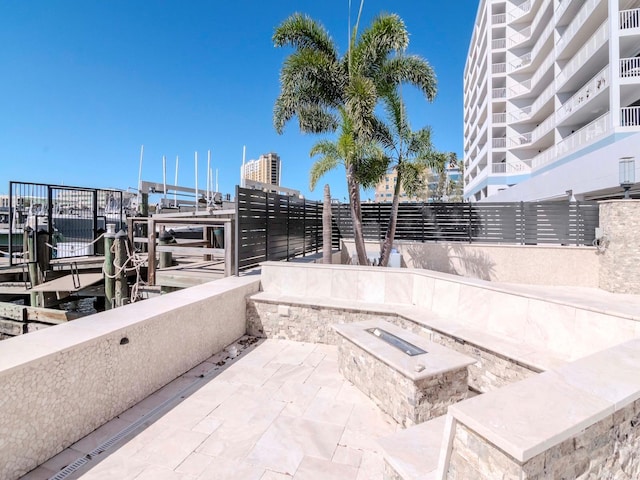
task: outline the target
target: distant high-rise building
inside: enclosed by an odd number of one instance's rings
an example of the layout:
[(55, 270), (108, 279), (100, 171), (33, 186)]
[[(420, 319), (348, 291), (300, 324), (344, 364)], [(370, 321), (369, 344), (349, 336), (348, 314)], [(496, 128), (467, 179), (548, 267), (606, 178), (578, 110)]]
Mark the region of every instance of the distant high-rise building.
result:
[(598, 199), (622, 194), (618, 176), (618, 163), (621, 158), (637, 155), (640, 147), (640, 0), (480, 0), (464, 74), (464, 196), (471, 201), (527, 201), (549, 199)]
[[(428, 201), (440, 200), (449, 201), (446, 191), (441, 193), (444, 198), (435, 198), (438, 188), (437, 188), (440, 178), (439, 174), (431, 170), (426, 170), (424, 179), (426, 186), (425, 190), (421, 196), (408, 196), (401, 184), (399, 196), (399, 201), (403, 203), (407, 202)], [(383, 203), (392, 202), (395, 186), (397, 182), (397, 171), (394, 169), (382, 177), (380, 181), (375, 188), (375, 193), (374, 202), (379, 203)], [(447, 184), (461, 181), (461, 174), (460, 169), (454, 162), (446, 167), (444, 172), (446, 179), (445, 188)]]
[(242, 173), (242, 179), (255, 181), (257, 182), (279, 186), (281, 178), (281, 161), (279, 156), (277, 153), (271, 152), (260, 156), (257, 160), (251, 160), (243, 165), (241, 175)]

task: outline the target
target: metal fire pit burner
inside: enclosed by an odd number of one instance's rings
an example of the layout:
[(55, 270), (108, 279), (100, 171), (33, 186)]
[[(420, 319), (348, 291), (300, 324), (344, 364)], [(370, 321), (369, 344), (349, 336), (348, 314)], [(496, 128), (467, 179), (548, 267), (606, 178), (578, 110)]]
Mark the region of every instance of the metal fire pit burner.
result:
[(372, 334), (380, 339), (404, 352), (406, 354), (410, 356), (414, 356), (428, 353), (428, 352), (404, 340), (399, 337), (388, 332), (382, 329), (376, 328), (371, 328), (366, 330), (367, 332)]

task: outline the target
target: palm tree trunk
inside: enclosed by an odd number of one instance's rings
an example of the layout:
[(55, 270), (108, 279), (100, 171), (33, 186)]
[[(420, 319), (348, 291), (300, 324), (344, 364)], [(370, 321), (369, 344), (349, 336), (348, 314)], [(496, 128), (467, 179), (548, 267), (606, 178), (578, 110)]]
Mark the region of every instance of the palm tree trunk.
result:
[(384, 241), (381, 248), (379, 264), (384, 267), (388, 266), (389, 259), (395, 236), (399, 203), (401, 180), (401, 172), (398, 170), (392, 203), (392, 207), (390, 215), (390, 218)]
[(347, 169), (347, 180), (350, 205), (350, 209), (353, 225), (355, 247), (358, 259), (358, 263), (361, 265), (368, 265), (368, 260), (362, 228), (360, 197), (360, 187), (354, 176), (353, 166), (349, 166)]
[(323, 227), (323, 264), (332, 264), (332, 220), (331, 203), (330, 188), (328, 184), (325, 184), (324, 189), (323, 215), (322, 219)]

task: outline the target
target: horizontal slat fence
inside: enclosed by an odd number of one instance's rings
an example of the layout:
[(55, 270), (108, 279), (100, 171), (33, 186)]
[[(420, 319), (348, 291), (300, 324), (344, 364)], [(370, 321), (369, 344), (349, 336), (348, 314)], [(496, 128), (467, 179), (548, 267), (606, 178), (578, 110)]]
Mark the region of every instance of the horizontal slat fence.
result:
[[(599, 220), (597, 202), (521, 202), (517, 203), (403, 203), (399, 205), (396, 240), (494, 243), (527, 245), (544, 244), (573, 245), (592, 245)], [(283, 260), (313, 252), (319, 252), (322, 247), (322, 203), (303, 199), (237, 187), (236, 195), (237, 241), (238, 269), (246, 269), (268, 260)], [(385, 236), (392, 204), (384, 203), (364, 203), (362, 207), (363, 229), (366, 240), (381, 241)], [(353, 239), (353, 224), (348, 204), (332, 203), (332, 247), (339, 248), (341, 238)]]
[(237, 259), (239, 270), (255, 266), (264, 261), (288, 259), (311, 252), (318, 252), (322, 245), (322, 206), (319, 202), (237, 187), (236, 191)]
[[(599, 220), (597, 202), (519, 202), (515, 203), (403, 203), (399, 205), (398, 218), (395, 238), (399, 240), (430, 241), (456, 241), (490, 243), (523, 244), (592, 245)], [(384, 238), (391, 208), (391, 204), (362, 204), (362, 211), (364, 235), (366, 240), (379, 241)], [(333, 246), (339, 245), (340, 238), (353, 238), (353, 227), (348, 204), (333, 204)]]

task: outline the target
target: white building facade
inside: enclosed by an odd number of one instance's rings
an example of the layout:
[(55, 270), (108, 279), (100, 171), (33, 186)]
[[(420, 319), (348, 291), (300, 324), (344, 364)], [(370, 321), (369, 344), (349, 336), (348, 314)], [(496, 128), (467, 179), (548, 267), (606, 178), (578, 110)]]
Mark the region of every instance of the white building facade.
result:
[(480, 0), (464, 75), (464, 132), (465, 198), (474, 201), (524, 201), (573, 198), (594, 199), (621, 195), (617, 165), (621, 157), (636, 156), (636, 178), (640, 178), (640, 0)]

